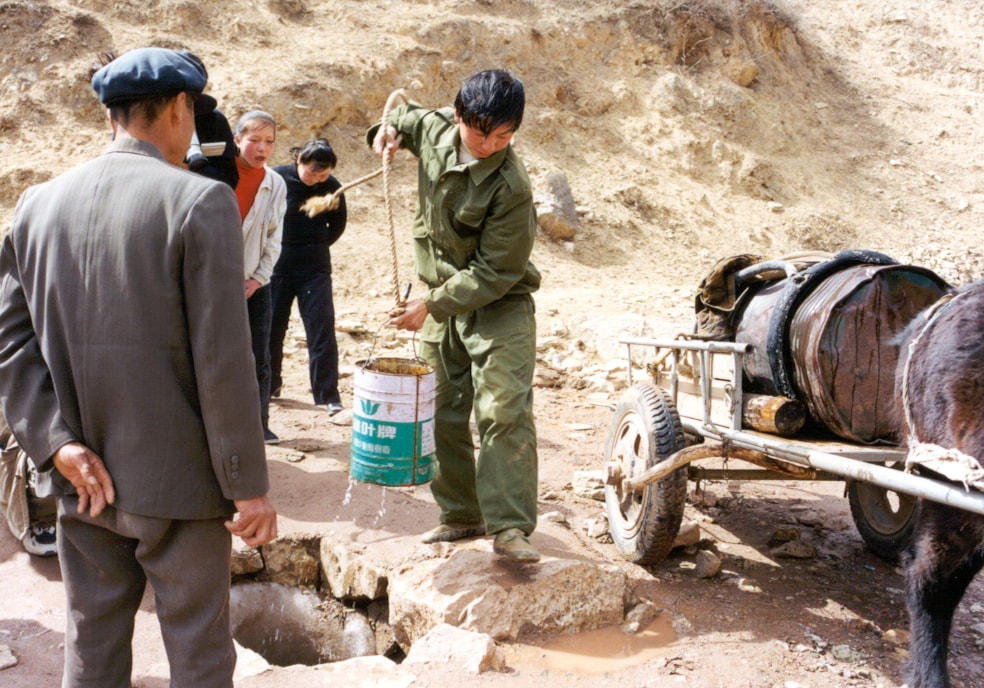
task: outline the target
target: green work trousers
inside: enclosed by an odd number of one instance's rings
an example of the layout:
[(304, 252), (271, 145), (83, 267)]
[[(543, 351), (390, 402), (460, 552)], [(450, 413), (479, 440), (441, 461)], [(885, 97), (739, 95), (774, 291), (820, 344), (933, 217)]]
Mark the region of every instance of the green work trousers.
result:
[[(485, 523), (489, 534), (516, 527), (528, 535), (535, 529), (537, 514), (537, 444), (532, 405), (532, 385), (536, 353), (534, 304), (531, 296), (508, 296), (474, 311), (450, 318), (441, 324), (429, 317), (421, 333), (421, 353), (436, 372), (435, 432), (437, 468), (430, 488), (442, 510), (441, 522), (458, 524)], [(470, 423), (473, 410), (478, 433), (479, 449), (477, 459)]]

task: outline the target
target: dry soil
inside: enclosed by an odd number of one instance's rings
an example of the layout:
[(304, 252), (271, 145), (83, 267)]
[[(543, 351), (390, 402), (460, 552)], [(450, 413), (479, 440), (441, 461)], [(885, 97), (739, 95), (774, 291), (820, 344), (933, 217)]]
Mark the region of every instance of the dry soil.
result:
[[(8, 227), (20, 191), (101, 152), (109, 138), (105, 118), (87, 82), (97, 52), (153, 45), (192, 49), (208, 64), (212, 91), (231, 120), (253, 107), (271, 111), (279, 122), (277, 164), (288, 160), (288, 149), (315, 135), (328, 136), (340, 154), (337, 176), (344, 182), (370, 172), (379, 164), (364, 147), (363, 133), (397, 87), (424, 104), (449, 104), (463, 75), (501, 65), (515, 71), (527, 85), (529, 106), (515, 144), (535, 180), (556, 172), (568, 178), (578, 207), (580, 230), (568, 244), (541, 238), (532, 257), (545, 276), (537, 301), (540, 337), (561, 339), (560, 353), (584, 362), (536, 392), (544, 510), (562, 509), (583, 544), (583, 557), (619, 562), (614, 546), (583, 534), (584, 522), (601, 514), (601, 503), (574, 495), (569, 486), (574, 470), (601, 468), (610, 409), (624, 385), (616, 372), (608, 385), (590, 381), (619, 355), (618, 335), (674, 334), (689, 327), (695, 286), (714, 260), (737, 252), (781, 256), (795, 251), (867, 248), (934, 269), (956, 285), (984, 277), (979, 225), (984, 199), (981, 168), (984, 11), (975, 0), (776, 2), (721, 0), (635, 2), (562, 0), (414, 0), (231, 0), (215, 4), (186, 0), (10, 0), (0, 3), (0, 30), (5, 46), (0, 70), (0, 228)], [(572, 657), (569, 669), (551, 670), (516, 659), (512, 674), (471, 677), (434, 670), (419, 677), (420, 686), (550, 685), (840, 687), (899, 684), (905, 621), (899, 570), (866, 552), (850, 520), (840, 484), (717, 483), (706, 486), (714, 504), (687, 508), (724, 559), (725, 575), (705, 581), (693, 577), (693, 556), (680, 550), (649, 571), (625, 563), (642, 593), (667, 612), (675, 630), (663, 656), (596, 674), (597, 663)], [(272, 410), (272, 428), (286, 440), (268, 453), (284, 530), (317, 530), (343, 519), (372, 528), (380, 517), (381, 494), (360, 488), (345, 507), (349, 427), (334, 425), (310, 404), (302, 342), (294, 339), (285, 393)], [(340, 336), (346, 372), (369, 346), (394, 298), (392, 282), (413, 279), (408, 227), (414, 203), (414, 163), (406, 156), (394, 164), (395, 271), (379, 179), (348, 192), (349, 229), (333, 250), (336, 309), (349, 332)], [(13, 688), (57, 685), (64, 616), (57, 564), (29, 558), (5, 531), (0, 537), (0, 644), (10, 644), (20, 663), (0, 673), (0, 682)], [(972, 626), (984, 603), (978, 582), (958, 611), (951, 658), (956, 686), (984, 685), (984, 667), (977, 652), (984, 635)], [(138, 623), (136, 677), (145, 688), (164, 686), (166, 673), (149, 600)], [(397, 492), (385, 502), (384, 522), (424, 530), (437, 515), (427, 491)], [(801, 526), (819, 550), (810, 561), (771, 558), (768, 537), (781, 525)], [(351, 377), (344, 378), (342, 395), (351, 403)], [(550, 367), (555, 355), (545, 348), (541, 368)]]

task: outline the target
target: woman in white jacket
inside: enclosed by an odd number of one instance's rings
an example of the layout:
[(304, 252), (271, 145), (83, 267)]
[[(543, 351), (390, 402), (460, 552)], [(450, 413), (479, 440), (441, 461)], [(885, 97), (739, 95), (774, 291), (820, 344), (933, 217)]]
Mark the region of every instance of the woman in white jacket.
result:
[(269, 281), (281, 250), (282, 223), (286, 206), (286, 186), (284, 180), (266, 164), (273, 154), (276, 140), (276, 126), (274, 118), (266, 112), (256, 110), (245, 113), (236, 124), (234, 136), (238, 149), (236, 160), (239, 179), (235, 189), (243, 224), (245, 293), (248, 307), (251, 336), (261, 403), (261, 416), (266, 444), (276, 444), (280, 439), (269, 429), (270, 375), (270, 356), (269, 347), (272, 307)]

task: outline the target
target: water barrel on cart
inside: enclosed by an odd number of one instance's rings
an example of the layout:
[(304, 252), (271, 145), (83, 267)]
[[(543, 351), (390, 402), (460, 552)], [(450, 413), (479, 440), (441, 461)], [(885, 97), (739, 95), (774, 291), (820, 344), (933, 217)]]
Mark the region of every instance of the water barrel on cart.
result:
[(806, 403), (812, 422), (845, 439), (866, 443), (897, 441), (898, 422), (895, 405), (894, 376), (899, 354), (898, 335), (919, 312), (936, 301), (947, 289), (946, 283), (929, 269), (896, 264), (889, 259), (858, 263), (849, 260), (833, 266), (816, 265), (811, 268), (816, 279), (798, 274), (759, 288), (746, 302), (737, 319), (735, 340), (753, 345), (745, 360), (745, 388), (754, 393), (791, 397)]
[(409, 486), (427, 483), (433, 478), (435, 455), (434, 418), (435, 408), (435, 372), (430, 365), (420, 359), (374, 358), (357, 362), (354, 378), (354, 393), (350, 474), (356, 480), (388, 486)]

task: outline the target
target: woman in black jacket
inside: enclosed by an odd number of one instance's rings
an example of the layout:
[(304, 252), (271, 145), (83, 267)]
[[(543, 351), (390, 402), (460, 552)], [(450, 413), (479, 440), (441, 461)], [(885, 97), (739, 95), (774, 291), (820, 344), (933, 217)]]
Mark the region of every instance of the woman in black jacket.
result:
[(332, 294), (330, 247), (341, 236), (346, 227), (347, 213), (344, 195), (340, 196), (336, 208), (310, 217), (299, 208), (310, 198), (334, 193), (342, 184), (331, 174), (337, 164), (337, 157), (328, 141), (322, 138), (308, 140), (304, 146), (290, 149), (294, 162), (273, 168), (287, 181), (287, 205), (283, 225), (282, 250), (271, 277), (273, 309), (270, 346), (272, 396), (279, 396), (282, 389), (283, 342), (287, 331), (292, 305), (295, 298), (306, 333), (311, 387), (315, 404), (324, 407), (331, 416), (343, 409), (338, 389), (338, 355)]

